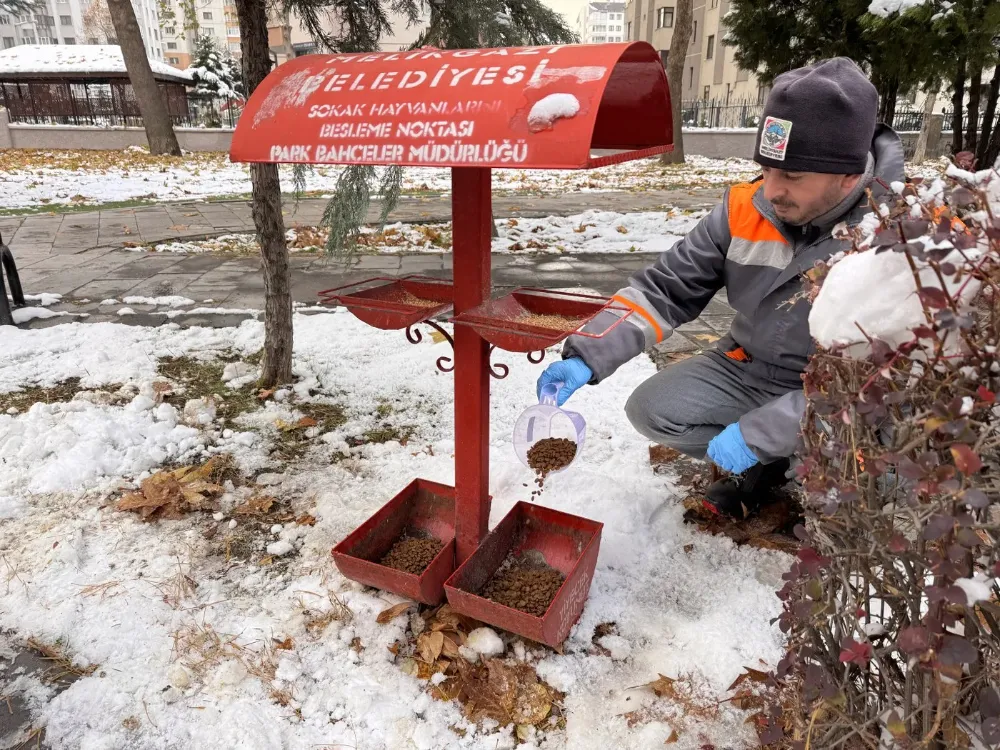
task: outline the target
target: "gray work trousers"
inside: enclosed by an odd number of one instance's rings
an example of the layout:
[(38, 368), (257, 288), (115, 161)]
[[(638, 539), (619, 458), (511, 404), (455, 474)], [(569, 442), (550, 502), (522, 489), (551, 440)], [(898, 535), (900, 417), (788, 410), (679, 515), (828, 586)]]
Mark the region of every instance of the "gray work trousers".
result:
[(762, 386), (756, 380), (752, 386), (747, 381), (744, 364), (731, 359), (717, 349), (670, 366), (648, 379), (633, 392), (626, 405), (627, 417), (637, 431), (652, 441), (668, 446), (694, 458), (704, 459), (709, 442), (729, 425), (738, 421), (747, 413), (768, 403), (793, 390), (790, 386), (775, 383)]

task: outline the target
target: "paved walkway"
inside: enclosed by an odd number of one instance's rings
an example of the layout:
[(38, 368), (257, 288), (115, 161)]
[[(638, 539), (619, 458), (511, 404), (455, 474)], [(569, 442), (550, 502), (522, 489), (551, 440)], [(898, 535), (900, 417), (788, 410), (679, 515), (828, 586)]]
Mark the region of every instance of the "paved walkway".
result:
[[(0, 217), (0, 230), (15, 256), (26, 294), (45, 292), (64, 295), (64, 302), (51, 309), (90, 314), (86, 321), (115, 320), (136, 325), (160, 325), (169, 320), (153, 307), (131, 305), (138, 315), (117, 317), (118, 306), (98, 306), (103, 299), (131, 296), (155, 297), (175, 294), (191, 298), (202, 308), (263, 309), (264, 291), (259, 257), (227, 254), (184, 255), (127, 250), (123, 243), (188, 240), (254, 230), (248, 202), (170, 204), (50, 216)], [(494, 254), (493, 279), (496, 292), (520, 286), (586, 287), (608, 295), (618, 290), (631, 273), (651, 262), (651, 256), (639, 253), (562, 255), (540, 254)], [(451, 273), (451, 254), (362, 255), (350, 261), (312, 254), (291, 255), (293, 300), (314, 305), (319, 291), (377, 275), (395, 276), (418, 273), (447, 278)], [(710, 206), (720, 199), (722, 190), (700, 190), (633, 193), (580, 193), (560, 196), (497, 198), (493, 208), (498, 219), (519, 216), (571, 215), (595, 207), (607, 210), (634, 211), (670, 207), (693, 208)], [(676, 338), (666, 346), (671, 350), (687, 350), (701, 346), (729, 328), (732, 313), (722, 297), (713, 302), (701, 319), (681, 329), (689, 338)], [(449, 221), (450, 198), (405, 198), (391, 218), (403, 221)], [(286, 225), (317, 225), (326, 201), (310, 200), (286, 206)], [(233, 325), (248, 316), (197, 314), (170, 319), (185, 325)], [(66, 322), (66, 317), (32, 320), (22, 326), (36, 328)], [(372, 206), (371, 218), (375, 221), (379, 206)]]
[[(156, 243), (180, 240), (194, 240), (229, 233), (254, 231), (250, 201), (163, 203), (148, 206), (59, 214), (41, 214), (26, 216), (0, 216), (0, 232), (6, 242), (19, 256), (44, 254), (73, 255), (90, 249), (122, 247), (126, 242)], [(500, 196), (493, 198), (496, 217), (569, 215), (595, 208), (622, 212), (652, 210), (663, 207), (691, 208), (714, 204), (722, 197), (722, 189), (687, 190), (606, 193), (584, 192), (539, 196)], [(393, 221), (416, 222), (449, 221), (451, 214), (450, 196), (431, 197), (403, 197), (391, 217)], [(321, 199), (308, 199), (297, 203), (287, 202), (284, 212), (287, 226), (316, 226), (328, 201)], [(381, 206), (374, 202), (369, 212), (369, 221), (377, 220)]]

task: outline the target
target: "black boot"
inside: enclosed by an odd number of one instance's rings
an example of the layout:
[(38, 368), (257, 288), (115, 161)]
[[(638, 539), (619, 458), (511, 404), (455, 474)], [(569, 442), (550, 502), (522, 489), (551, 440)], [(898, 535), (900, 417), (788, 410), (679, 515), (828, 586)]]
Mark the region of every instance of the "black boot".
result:
[(758, 464), (740, 475), (731, 475), (711, 484), (706, 492), (706, 497), (703, 503), (706, 509), (715, 514), (739, 520), (745, 519), (775, 499), (775, 491), (785, 486), (788, 481), (785, 475), (791, 465), (787, 457), (770, 464)]

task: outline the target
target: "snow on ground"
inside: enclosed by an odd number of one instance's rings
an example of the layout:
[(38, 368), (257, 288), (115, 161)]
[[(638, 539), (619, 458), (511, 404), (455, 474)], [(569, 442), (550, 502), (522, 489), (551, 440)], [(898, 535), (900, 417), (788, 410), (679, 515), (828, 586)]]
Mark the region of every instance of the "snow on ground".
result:
[[(35, 688), (26, 693), (48, 726), (47, 742), (60, 748), (233, 748), (264, 750), (328, 747), (512, 749), (511, 729), (472, 731), (455, 704), (430, 701), (422, 684), (393, 665), (388, 647), (403, 634), (403, 618), (378, 626), (375, 616), (398, 599), (344, 580), (331, 563), (329, 549), (415, 477), (453, 483), (453, 379), (433, 366), (448, 344), (408, 345), (398, 332), (377, 331), (342, 311), (295, 318), (296, 393), (335, 399), (348, 406), (348, 422), (327, 436), (301, 466), (275, 478), (271, 490), (319, 522), (275, 533), (288, 565), (257, 567), (219, 558), (203, 534), (211, 515), (147, 524), (113, 509), (105, 491), (162, 461), (189, 460), (219, 432), (181, 424), (174, 409), (147, 398), (158, 357), (256, 351), (262, 343), (262, 323), (251, 320), (234, 329), (139, 328), (110, 323), (61, 325), (39, 330), (0, 329), (0, 388), (49, 384), (79, 376), (82, 387), (127, 383), (136, 394), (120, 406), (79, 399), (0, 418), (0, 551), (11, 576), (0, 590), (0, 629), (61, 644), (79, 661), (100, 666), (46, 704)], [(781, 611), (775, 591), (789, 560), (780, 553), (736, 548), (729, 539), (701, 534), (684, 524), (676, 490), (648, 467), (648, 442), (630, 428), (622, 411), (627, 397), (655, 368), (640, 357), (597, 388), (581, 390), (572, 405), (588, 419), (588, 446), (572, 470), (549, 477), (541, 503), (605, 523), (598, 566), (587, 607), (560, 655), (546, 651), (537, 671), (566, 694), (567, 727), (524, 750), (642, 749), (661, 745), (677, 728), (680, 748), (757, 746), (744, 714), (724, 703), (713, 720), (669, 718), (632, 728), (624, 715), (654, 701), (651, 691), (631, 688), (664, 676), (692, 675), (715, 702), (744, 667), (771, 668), (783, 654), (781, 633), (768, 622)], [(519, 355), (496, 353), (493, 358), (511, 365), (510, 378), (491, 384), (491, 526), (528, 493), (531, 476), (515, 457), (510, 438), (516, 417), (534, 401), (534, 380), (541, 371)], [(385, 401), (416, 431), (405, 447), (395, 442), (348, 448), (346, 441), (377, 424), (376, 409)], [(191, 638), (209, 634), (231, 645), (200, 673), (192, 669)], [(319, 636), (306, 631), (307, 616), (331, 609), (334, 595), (354, 613), (352, 622), (333, 621)], [(617, 622), (611, 657), (596, 655), (590, 643), (596, 624)], [(265, 430), (235, 454), (244, 465), (260, 459)], [(288, 418), (289, 407), (271, 402), (248, 423)], [(269, 658), (277, 665), (270, 685), (247, 671)], [(271, 689), (290, 692), (293, 702), (283, 708), (268, 697)], [(274, 652), (267, 645), (287, 639), (294, 648)], [(341, 450), (351, 453), (346, 460), (330, 461)]]
[[(10, 152), (0, 153), (0, 209), (33, 208), (48, 204), (95, 204), (143, 199), (153, 201), (205, 199), (251, 193), (248, 165), (230, 163), (226, 154), (188, 154), (182, 158), (152, 157), (141, 152)], [(585, 171), (495, 170), (493, 188), (498, 193), (548, 193), (637, 190), (711, 186), (751, 179), (759, 173), (759, 167), (749, 160), (690, 156), (686, 165), (662, 166), (656, 158)], [(450, 192), (450, 170), (437, 168), (408, 168), (404, 170), (404, 191)], [(338, 167), (316, 167), (307, 173), (306, 191), (332, 193), (342, 170)], [(291, 167), (281, 167), (282, 188), (290, 193), (293, 184)]]
[[(673, 209), (669, 211), (627, 213), (593, 210), (565, 217), (523, 218), (505, 220), (498, 223), (499, 237), (492, 242), (493, 253), (553, 252), (558, 253), (608, 253), (661, 252), (670, 248), (693, 228), (707, 212), (698, 210), (687, 212)], [(394, 223), (381, 232), (369, 227), (363, 228), (360, 244), (366, 251), (378, 253), (435, 253), (450, 252), (452, 248), (451, 227), (447, 224), (414, 224)], [(256, 255), (259, 251), (254, 234), (235, 234), (199, 241), (162, 243), (150, 248), (142, 247), (134, 249), (183, 254), (226, 252)], [(300, 243), (296, 235), (304, 230), (291, 229), (287, 233), (291, 251), (317, 251), (325, 244), (325, 233), (315, 230), (308, 232)]]

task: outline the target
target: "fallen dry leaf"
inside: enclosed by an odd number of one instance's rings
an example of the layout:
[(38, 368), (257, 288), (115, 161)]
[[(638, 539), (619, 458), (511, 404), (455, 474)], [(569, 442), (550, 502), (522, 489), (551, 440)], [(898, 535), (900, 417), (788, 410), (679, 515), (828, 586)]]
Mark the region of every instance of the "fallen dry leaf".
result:
[(679, 451), (662, 445), (651, 445), (649, 448), (649, 456), (650, 464), (654, 466), (672, 463), (680, 457)]
[(299, 525), (313, 526), (317, 523), (317, 519), (312, 515), (307, 513), (302, 515), (295, 519), (295, 523)]
[(747, 667), (743, 667), (746, 671), (738, 676), (729, 687), (726, 692), (732, 691), (747, 681), (755, 682), (761, 684), (766, 684), (769, 678), (767, 673), (762, 671)]
[(233, 510), (233, 515), (252, 516), (266, 515), (271, 509), (277, 500), (271, 496), (261, 495), (252, 497), (243, 504)]
[(277, 389), (261, 389), (256, 396), (260, 400), (265, 400), (271, 397), (275, 393)]
[(665, 742), (664, 744), (673, 744), (679, 742), (679, 736), (676, 730), (673, 730), (671, 734)]
[(616, 227), (617, 231), (622, 234), (627, 234), (629, 230), (623, 225), (620, 225)]
[(444, 644), (444, 635), (441, 631), (424, 632), (417, 638), (417, 648), (422, 660), (428, 663), (434, 663), (441, 654)]
[(376, 621), (379, 624), (386, 624), (405, 612), (413, 606), (414, 606), (413, 602), (402, 602), (391, 607), (383, 611), (377, 616)]
[(282, 641), (275, 643), (277, 644), (273, 647), (277, 650), (294, 650), (294, 640), (290, 637), (288, 637)]
[(658, 679), (643, 686), (651, 688), (657, 697), (673, 697), (676, 693), (674, 686), (675, 680), (660, 674)]

